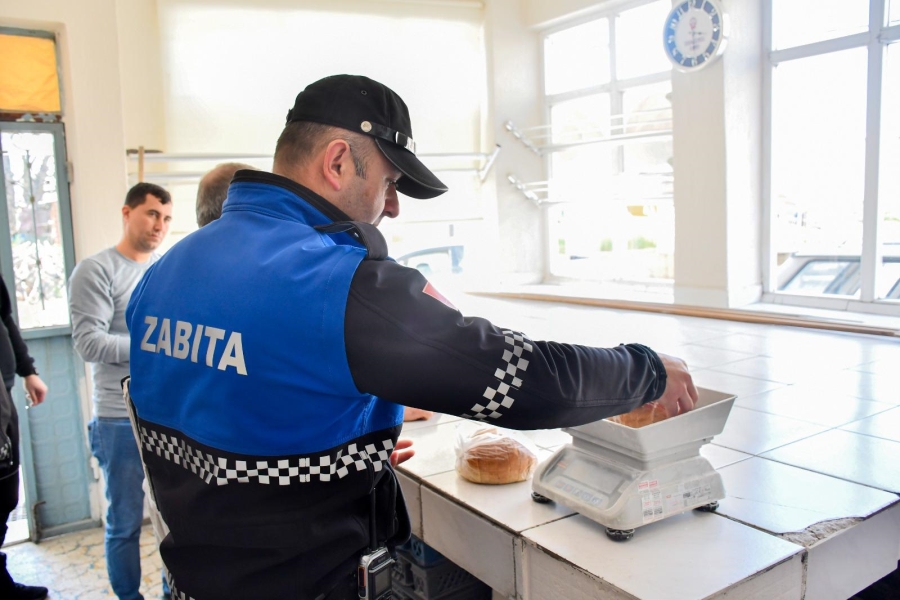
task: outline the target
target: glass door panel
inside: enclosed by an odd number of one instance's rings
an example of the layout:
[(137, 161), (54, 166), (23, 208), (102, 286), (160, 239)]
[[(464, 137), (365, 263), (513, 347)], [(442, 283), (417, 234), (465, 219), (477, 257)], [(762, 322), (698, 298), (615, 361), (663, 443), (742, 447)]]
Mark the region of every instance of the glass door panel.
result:
[(20, 328), (24, 330), (44, 327), (67, 326), (69, 321), (66, 293), (66, 264), (61, 229), (60, 201), (57, 186), (57, 165), (55, 155), (55, 136), (52, 132), (30, 131), (3, 131), (0, 135), (0, 146), (2, 150), (8, 220), (15, 280), (15, 292)]
[[(774, 253), (781, 271), (798, 269), (798, 261), (811, 258), (837, 260), (854, 257), (858, 262), (862, 244), (865, 147), (867, 51), (864, 47), (781, 63), (774, 69), (772, 89), (772, 240)], [(825, 292), (829, 295), (859, 296), (858, 288), (853, 294)], [(778, 273), (783, 291), (785, 273)]]

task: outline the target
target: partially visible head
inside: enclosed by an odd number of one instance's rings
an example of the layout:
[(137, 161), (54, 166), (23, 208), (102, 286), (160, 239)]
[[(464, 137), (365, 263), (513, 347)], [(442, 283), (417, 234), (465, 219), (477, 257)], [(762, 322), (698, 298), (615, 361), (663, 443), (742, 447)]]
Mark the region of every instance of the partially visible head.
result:
[(377, 224), (383, 216), (394, 217), (399, 213), (398, 192), (420, 199), (436, 197), (448, 189), (416, 158), (408, 109), (400, 97), (384, 85), (362, 76), (336, 75), (311, 84), (297, 96), (294, 106), (288, 113), (287, 124), (277, 143), (273, 170), (305, 185), (348, 214), (351, 218)]
[(198, 187), (196, 203), (196, 217), (198, 226), (202, 227), (216, 220), (221, 216), (222, 208), (227, 196), (228, 188), (236, 171), (245, 169), (256, 170), (252, 166), (240, 163), (224, 163), (218, 165), (202, 177)]
[(122, 211), (124, 225), (123, 240), (133, 251), (140, 253), (150, 253), (160, 245), (168, 232), (171, 220), (172, 206), (171, 196), (168, 191), (157, 185), (150, 183), (142, 182), (132, 187), (126, 195)]

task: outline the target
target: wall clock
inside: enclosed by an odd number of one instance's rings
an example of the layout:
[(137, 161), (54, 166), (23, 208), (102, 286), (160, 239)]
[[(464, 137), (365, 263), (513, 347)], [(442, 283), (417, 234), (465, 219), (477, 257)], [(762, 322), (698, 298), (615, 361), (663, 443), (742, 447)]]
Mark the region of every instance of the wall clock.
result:
[(726, 43), (726, 20), (720, 4), (717, 0), (686, 0), (675, 5), (666, 18), (663, 34), (663, 40), (666, 53), (676, 69), (687, 72), (701, 69), (714, 61), (724, 50)]

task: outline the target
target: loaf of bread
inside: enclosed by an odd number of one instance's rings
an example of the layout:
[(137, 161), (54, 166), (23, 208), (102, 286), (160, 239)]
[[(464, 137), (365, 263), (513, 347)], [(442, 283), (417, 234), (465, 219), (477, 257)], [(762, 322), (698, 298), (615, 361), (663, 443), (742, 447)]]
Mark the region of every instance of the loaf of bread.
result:
[(609, 421), (615, 422), (633, 428), (638, 428), (667, 419), (669, 416), (665, 408), (654, 401), (645, 404), (628, 413), (608, 418)]
[(463, 442), (458, 450), (456, 469), (460, 476), (471, 482), (483, 484), (504, 484), (524, 481), (531, 475), (537, 464), (537, 454), (525, 444), (493, 427), (478, 430)]

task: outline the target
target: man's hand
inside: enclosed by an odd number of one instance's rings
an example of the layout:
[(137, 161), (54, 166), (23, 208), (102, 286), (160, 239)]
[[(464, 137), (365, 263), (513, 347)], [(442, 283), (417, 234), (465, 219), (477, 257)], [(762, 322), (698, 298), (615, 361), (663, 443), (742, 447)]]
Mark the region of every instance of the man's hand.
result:
[(434, 413), (431, 411), (410, 407), (404, 407), (404, 416), (403, 420), (406, 422), (421, 420), (426, 420), (432, 417)]
[(31, 406), (35, 406), (41, 404), (44, 400), (48, 389), (46, 385), (37, 374), (33, 374), (24, 378), (24, 387), (26, 392), (26, 396), (31, 399)]
[(400, 464), (413, 457), (415, 453), (415, 451), (409, 448), (413, 445), (413, 441), (408, 439), (400, 439), (397, 443), (390, 457), (390, 464), (395, 467)]
[(692, 379), (685, 362), (681, 359), (662, 354), (658, 354), (666, 370), (667, 378), (666, 388), (657, 402), (665, 408), (670, 417), (692, 410), (698, 398), (698, 393)]

